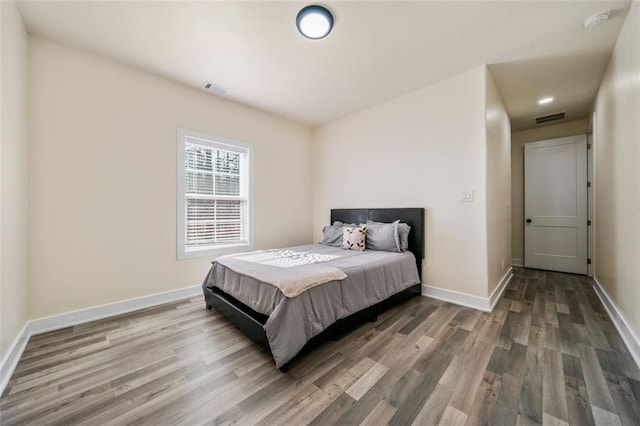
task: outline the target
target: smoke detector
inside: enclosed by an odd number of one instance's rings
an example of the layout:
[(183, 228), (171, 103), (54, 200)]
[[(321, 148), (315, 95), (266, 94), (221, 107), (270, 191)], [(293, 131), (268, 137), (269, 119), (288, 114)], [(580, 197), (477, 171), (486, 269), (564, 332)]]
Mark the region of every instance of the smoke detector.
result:
[(597, 27), (609, 19), (609, 12), (601, 12), (593, 15), (587, 18), (584, 22), (584, 28), (589, 29), (593, 29)]
[(203, 87), (207, 90), (217, 94), (220, 95), (226, 94), (228, 92), (228, 88), (225, 87), (218, 84), (207, 81), (206, 81)]

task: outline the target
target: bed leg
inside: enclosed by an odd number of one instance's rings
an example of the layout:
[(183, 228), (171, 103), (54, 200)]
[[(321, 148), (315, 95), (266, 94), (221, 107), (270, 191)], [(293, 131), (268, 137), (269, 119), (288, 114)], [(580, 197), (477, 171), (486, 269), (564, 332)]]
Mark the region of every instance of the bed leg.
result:
[(208, 310), (212, 310), (212, 305), (211, 305), (207, 303), (206, 305), (206, 309)]
[(371, 318), (370, 321), (370, 322), (374, 323), (377, 322), (378, 318), (379, 317), (375, 316)]
[(281, 367), (279, 369), (281, 373), (286, 374), (289, 370), (289, 363), (285, 364)]

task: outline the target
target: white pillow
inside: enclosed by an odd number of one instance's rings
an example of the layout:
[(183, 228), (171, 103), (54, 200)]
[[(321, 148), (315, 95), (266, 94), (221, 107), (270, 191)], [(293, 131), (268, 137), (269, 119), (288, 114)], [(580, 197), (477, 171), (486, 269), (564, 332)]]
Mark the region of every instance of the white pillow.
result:
[(364, 251), (366, 246), (366, 226), (362, 225), (357, 227), (351, 227), (345, 226), (343, 229), (343, 239), (342, 248), (344, 249), (360, 251)]

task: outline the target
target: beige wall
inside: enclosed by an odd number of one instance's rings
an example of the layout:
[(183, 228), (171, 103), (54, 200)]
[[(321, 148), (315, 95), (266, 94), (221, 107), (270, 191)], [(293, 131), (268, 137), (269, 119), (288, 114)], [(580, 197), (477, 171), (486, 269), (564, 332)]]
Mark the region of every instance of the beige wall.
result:
[(586, 133), (588, 126), (588, 119), (581, 119), (573, 121), (519, 132), (512, 133), (511, 138), (511, 191), (512, 213), (512, 239), (511, 248), (512, 252), (511, 256), (514, 261), (522, 264), (524, 257), (524, 145), (525, 143), (582, 134)]
[(634, 1), (625, 22), (598, 93), (595, 106), (596, 118), (594, 127), (595, 169), (595, 234), (595, 276), (626, 320), (637, 338), (640, 334), (640, 246), (640, 2)]
[(267, 114), (56, 43), (33, 37), (30, 41), (30, 125), (31, 135), (30, 168), (29, 280), (31, 317), (39, 317), (200, 284), (209, 268), (212, 258), (176, 261), (176, 128), (181, 127), (254, 144), (254, 232), (256, 248), (276, 247), (311, 242), (311, 131), (307, 128)]
[(15, 2), (4, 2), (0, 3), (1, 24), (0, 79), (1, 106), (0, 121), (1, 146), (0, 153), (0, 233), (1, 237), (0, 252), (0, 360), (6, 355), (12, 343), (28, 319), (27, 252), (27, 163), (28, 133), (27, 110), (28, 88), (28, 37)]
[(488, 290), (489, 294), (495, 289), (510, 266), (511, 248), (511, 179), (511, 142), (510, 121), (502, 100), (489, 71), (486, 70), (486, 144), (487, 154), (486, 158), (487, 216), (487, 231)]
[[(423, 267), (423, 283), (476, 296), (487, 297), (486, 197), (485, 184), (486, 153), (485, 140), (485, 67), (478, 68), (323, 126), (314, 131), (313, 229), (315, 240), (320, 240), (322, 226), (328, 223), (330, 208), (385, 207), (426, 207), (426, 258)], [(465, 203), (459, 201), (460, 192), (474, 190), (475, 202)]]

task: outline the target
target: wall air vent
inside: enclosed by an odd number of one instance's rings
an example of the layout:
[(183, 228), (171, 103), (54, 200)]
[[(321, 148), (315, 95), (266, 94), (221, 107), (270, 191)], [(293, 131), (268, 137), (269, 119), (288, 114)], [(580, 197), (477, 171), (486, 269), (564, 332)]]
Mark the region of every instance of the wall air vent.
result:
[(206, 81), (203, 87), (207, 90), (217, 94), (220, 95), (226, 94), (228, 92), (228, 88), (225, 87), (212, 82)]
[(565, 112), (558, 112), (560, 113), (548, 114), (550, 115), (540, 116), (535, 118), (536, 124), (540, 124), (547, 123), (553, 121), (561, 120), (565, 119)]

